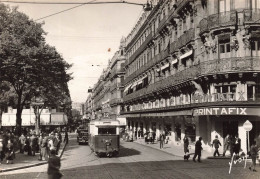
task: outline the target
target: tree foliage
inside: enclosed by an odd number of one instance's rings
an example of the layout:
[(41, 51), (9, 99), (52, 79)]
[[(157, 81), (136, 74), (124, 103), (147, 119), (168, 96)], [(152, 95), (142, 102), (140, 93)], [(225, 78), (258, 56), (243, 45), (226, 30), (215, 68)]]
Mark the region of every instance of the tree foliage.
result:
[(71, 75), (66, 72), (71, 66), (62, 57), (55, 48), (47, 44), (44, 37), (46, 34), (42, 28), (43, 24), (37, 23), (32, 20), (30, 20), (28, 16), (18, 11), (17, 8), (11, 8), (0, 3), (0, 70), (1, 80), (9, 83), (14, 91), (17, 98), (16, 102), (17, 114), (17, 119), (16, 124), (19, 129), (21, 126), (21, 113), (24, 106), (32, 102), (36, 97), (40, 97), (44, 102), (46, 106), (53, 107), (64, 105), (69, 105), (64, 107), (70, 108), (71, 102), (67, 84), (70, 79), (71, 81)]

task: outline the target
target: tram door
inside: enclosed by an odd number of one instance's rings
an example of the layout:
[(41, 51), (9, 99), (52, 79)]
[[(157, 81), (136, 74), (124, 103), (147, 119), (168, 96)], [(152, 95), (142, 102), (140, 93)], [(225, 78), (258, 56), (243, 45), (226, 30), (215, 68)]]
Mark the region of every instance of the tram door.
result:
[(223, 124), (223, 136), (224, 138), (228, 135), (227, 134), (234, 136), (233, 137), (236, 135), (238, 135), (238, 121), (224, 121)]

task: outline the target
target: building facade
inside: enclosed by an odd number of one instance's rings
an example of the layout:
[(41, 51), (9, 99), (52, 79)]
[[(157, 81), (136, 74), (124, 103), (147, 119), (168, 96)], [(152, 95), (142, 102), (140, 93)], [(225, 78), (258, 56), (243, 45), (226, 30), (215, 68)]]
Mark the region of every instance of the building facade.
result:
[(92, 93), (91, 98), (88, 98), (87, 103), (91, 103), (90, 102), (91, 99), (93, 106), (92, 104), (94, 115), (94, 119), (98, 119), (99, 118), (105, 114), (109, 114), (110, 117), (114, 119), (120, 120), (120, 121), (122, 125), (123, 120), (120, 116), (121, 109), (123, 97), (123, 92), (124, 88), (123, 83), (125, 71), (124, 69), (125, 59), (124, 52), (125, 40), (126, 39), (122, 38), (120, 44), (119, 50), (115, 53), (111, 60), (109, 60), (108, 67), (104, 69), (97, 83), (94, 85)]
[(202, 135), (205, 149), (209, 149), (214, 138), (217, 134), (222, 144), (226, 135), (238, 135), (241, 140), (242, 151), (247, 151), (247, 143), (246, 132), (242, 125), (247, 119), (253, 124), (253, 128), (249, 133), (250, 143), (260, 134), (260, 84), (259, 80), (260, 64), (260, 0), (162, 0), (153, 2), (153, 11), (143, 13), (138, 22), (126, 39), (125, 53), (126, 57), (123, 104), (123, 113), (127, 120), (127, 127), (131, 130), (154, 131), (158, 137), (162, 130), (170, 134), (171, 141), (176, 145), (182, 144), (185, 134), (194, 142)]

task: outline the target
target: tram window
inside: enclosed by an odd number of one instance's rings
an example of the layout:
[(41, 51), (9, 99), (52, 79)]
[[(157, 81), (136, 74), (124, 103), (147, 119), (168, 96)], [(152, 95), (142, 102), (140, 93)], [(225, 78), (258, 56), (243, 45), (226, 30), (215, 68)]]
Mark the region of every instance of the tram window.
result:
[(113, 135), (111, 134), (116, 134), (116, 128), (98, 128), (98, 134), (108, 134)]

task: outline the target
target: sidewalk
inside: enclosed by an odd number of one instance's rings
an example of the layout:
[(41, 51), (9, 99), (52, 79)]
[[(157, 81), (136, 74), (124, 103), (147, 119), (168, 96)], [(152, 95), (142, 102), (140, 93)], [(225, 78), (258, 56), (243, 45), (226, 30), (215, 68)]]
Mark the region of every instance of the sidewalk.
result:
[[(0, 172), (4, 172), (16, 170), (26, 168), (42, 165), (47, 164), (47, 161), (40, 161), (38, 160), (39, 156), (39, 153), (36, 153), (35, 156), (28, 156), (26, 151), (24, 155), (18, 152), (20, 151), (16, 152), (14, 162), (13, 164), (6, 164), (6, 160), (4, 158), (4, 160), (0, 166)], [(59, 155), (61, 158), (64, 151), (66, 146), (65, 143), (62, 142), (59, 151)]]
[[(163, 151), (175, 156), (182, 157), (183, 159), (184, 155), (184, 152), (183, 145), (176, 146), (176, 145), (170, 143), (168, 144), (164, 144), (164, 148), (162, 149), (160, 149), (160, 145), (159, 141), (154, 143), (155, 144), (148, 144), (143, 140), (145, 139), (138, 139), (133, 141), (133, 142), (138, 143), (142, 145), (144, 145), (155, 149)], [(215, 158), (213, 159), (221, 158), (221, 159), (225, 158), (229, 159), (229, 157), (213, 157), (213, 153), (211, 153), (205, 150), (202, 150), (202, 154), (201, 158), (204, 159), (208, 159)], [(191, 154), (194, 154), (195, 152), (195, 150), (193, 149), (189, 149)]]

